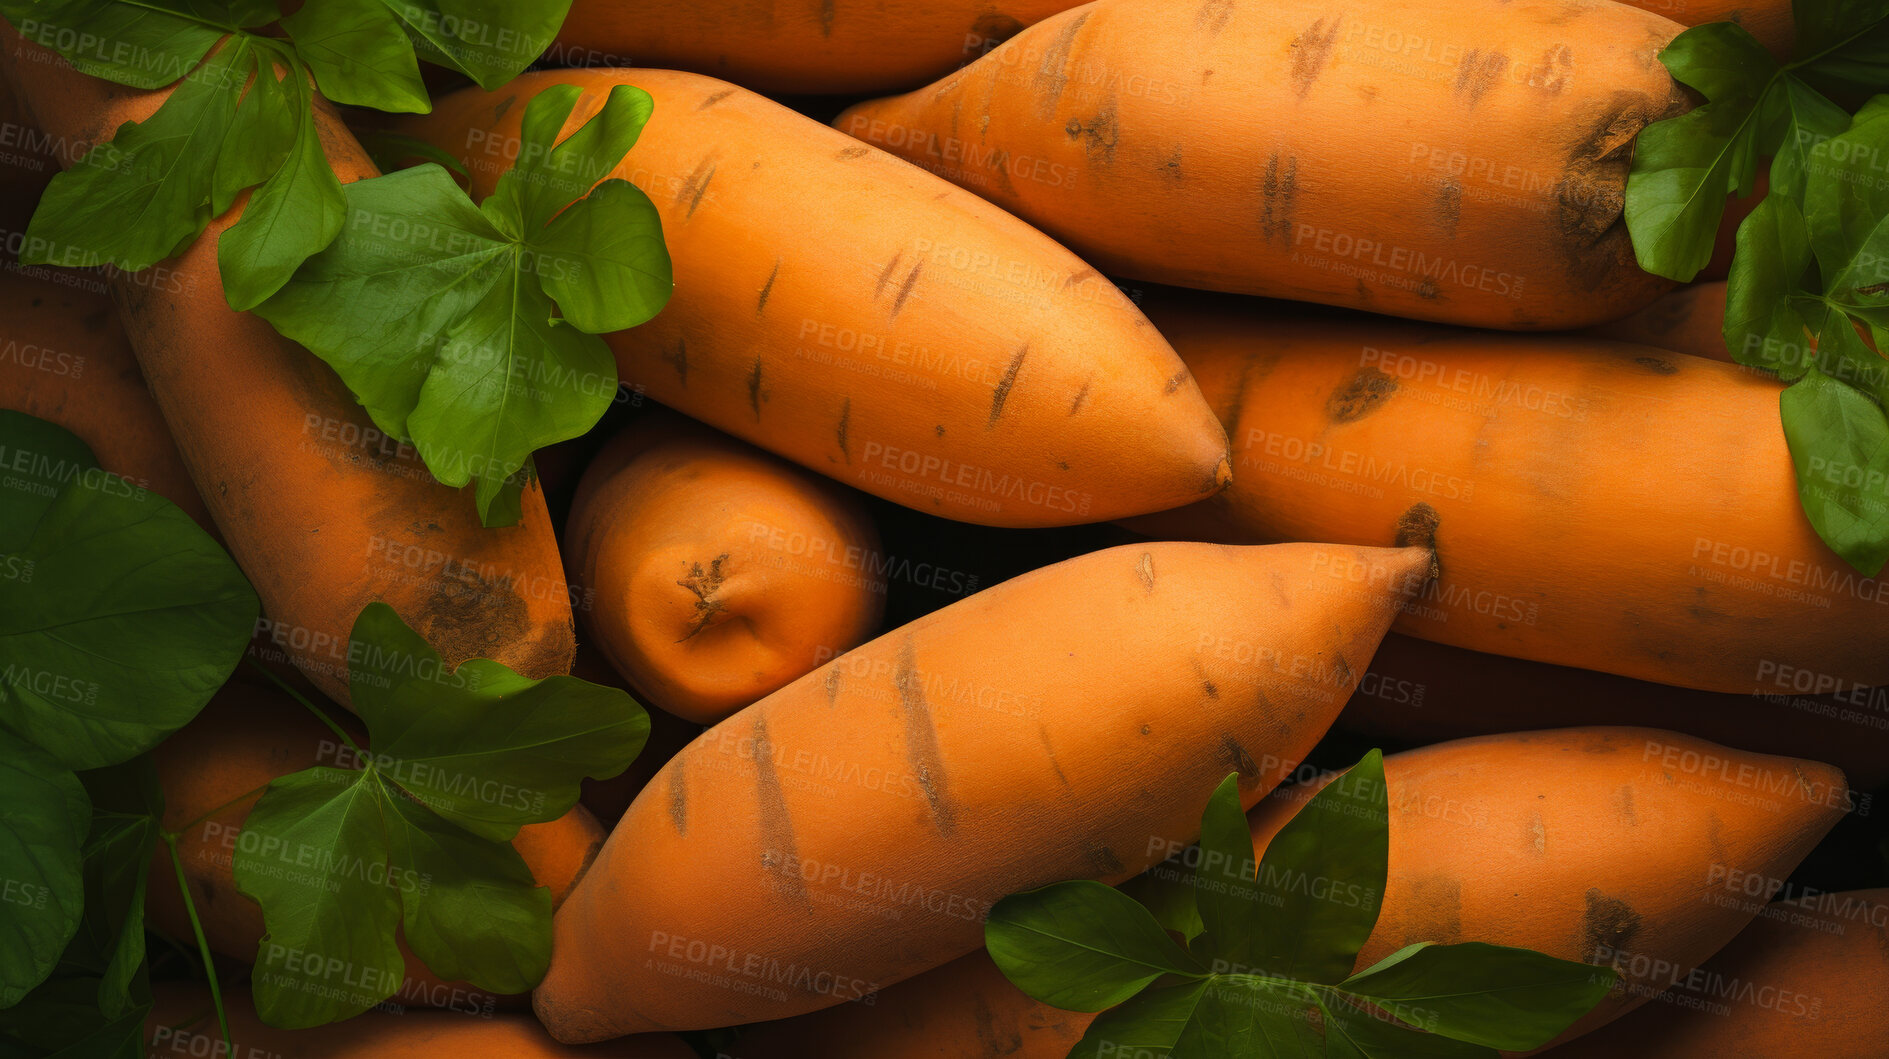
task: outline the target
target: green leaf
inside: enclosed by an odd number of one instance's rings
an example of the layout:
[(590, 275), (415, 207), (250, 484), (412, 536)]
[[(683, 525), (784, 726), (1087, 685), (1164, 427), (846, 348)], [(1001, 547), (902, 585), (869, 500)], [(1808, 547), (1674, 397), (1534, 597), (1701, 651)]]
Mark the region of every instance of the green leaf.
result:
[(985, 944), (993, 960), (1008, 979), (1031, 996), (1047, 1004), (1075, 1011), (1099, 1011), (1126, 1000), (1163, 975), (1202, 976), (1204, 970), (1163, 931), (1146, 909), (1121, 892), (1097, 881), (1079, 880), (1007, 896), (993, 907), (985, 924)]
[(1769, 173), (1768, 197), (1787, 197), (1801, 209), (1803, 205), (1807, 178), (1812, 166), (1825, 164), (1829, 140), (1847, 131), (1852, 120), (1849, 114), (1795, 77), (1787, 76), (1779, 80), (1782, 88), (1778, 94), (1778, 105), (1786, 128), (1777, 135), (1777, 147)]
[[(1825, 302), (1833, 309), (1866, 322), (1881, 340), (1889, 335), (1889, 179), (1880, 171), (1881, 159), (1889, 157), (1889, 97), (1879, 97), (1863, 107), (1848, 130), (1818, 146), (1809, 170), (1804, 202), (1811, 244), (1825, 281)], [(1882, 400), (1889, 399), (1889, 366), (1871, 351), (1850, 357), (1859, 348), (1848, 342), (1847, 321), (1826, 320), (1823, 332), (1835, 335), (1844, 345), (1836, 353), (1847, 360), (1842, 368), (1833, 367), (1828, 355), (1819, 357), (1824, 372), (1850, 383)], [(1861, 372), (1860, 381), (1849, 371)]]
[(114, 1020), (139, 1007), (148, 997), (146, 989), (133, 987), (145, 959), (144, 913), (147, 882), (161, 824), (163, 801), (154, 766), (148, 755), (109, 769), (88, 771), (80, 775), (90, 797), (93, 818), (84, 849), (85, 910), (80, 927), (61, 960), (62, 974), (71, 969), (100, 977), (98, 1007), (105, 1017)]
[(265, 49), (251, 49), (243, 70), (251, 76), (250, 87), (238, 103), (225, 140), (238, 148), (219, 152), (212, 164), (210, 207), (211, 215), (222, 215), (242, 190), (263, 181), (279, 166), (290, 148), (295, 127), (286, 87), (269, 71), (271, 54)]
[(1826, 275), (1837, 277), (1846, 269), (1855, 268), (1857, 253), (1881, 240), (1885, 211), (1889, 211), (1889, 180), (1879, 175), (1885, 148), (1889, 148), (1889, 97), (1877, 97), (1864, 106), (1841, 133), (1816, 143), (1807, 153), (1804, 204), (1812, 241)]
[(1739, 363), (1774, 371), (1787, 380), (1797, 379), (1815, 358), (1814, 337), (1806, 323), (1802, 298), (1807, 287), (1814, 285), (1815, 265), (1801, 212), (1788, 196), (1774, 192), (1764, 197), (1738, 227), (1737, 245), (1727, 282), (1727, 307), (1722, 331), (1728, 349)]
[(422, 165), (346, 187), (349, 219), (343, 233), (255, 311), (334, 367), (383, 431), (412, 441), (435, 478), (457, 488), (476, 481), (475, 501), (487, 526), (516, 520), (522, 471), (536, 448), (578, 436), (597, 422), (616, 397), (615, 358), (590, 329), (618, 329), (641, 323), (661, 307), (673, 282), (655, 211), (641, 193), (614, 181), (557, 214), (564, 189), (581, 193), (589, 183), (568, 183), (567, 174), (612, 169), (648, 114), (647, 95), (634, 90), (612, 92), (599, 112), (555, 150), (549, 146), (576, 98), (574, 89), (557, 85), (534, 98), (525, 111), (527, 139), (538, 147), (523, 175), (508, 171), (496, 193), (478, 209), (438, 166)]
[(94, 145), (76, 165), (52, 178), (28, 226), (22, 263), (74, 267), (110, 264), (128, 271), (141, 270), (182, 252), (212, 218), (211, 202), (217, 160), (236, 116), (239, 98), (252, 60), (246, 38), (237, 38), (192, 72), (148, 120), (122, 125), (110, 141)]
[(256, 1011), (269, 1026), (305, 1028), (352, 1016), (392, 995), (404, 979), (404, 961), (394, 936), (401, 919), (403, 877), (389, 866), (388, 795), (373, 768), (358, 774), (320, 766), (275, 779), (248, 814), (233, 865), (238, 890), (261, 904), (266, 932), (260, 943), (252, 979)]
[(1255, 1052), (1254, 1045), (1264, 1043), (1259, 1053), (1279, 1059), (1315, 1059), (1323, 1053), (1308, 1016), (1314, 1004), (1310, 990), (1302, 983), (1241, 975), (1218, 975), (1213, 979), (1175, 1043), (1172, 1053), (1174, 1059), (1213, 1059)]
[(310, 68), (323, 94), (334, 102), (374, 107), (385, 112), (426, 113), (432, 109), (413, 48), (402, 28), (383, 0), (325, 0), (307, 5), (280, 20), (302, 61)]
[[(32, 574), (9, 591), (8, 606), (0, 612), (0, 725), (41, 747), (72, 769), (96, 768), (128, 760), (153, 746), (195, 716), (234, 668), (250, 639), (259, 607), (254, 591), (221, 547), (172, 503), (122, 479), (75, 461), (83, 446), (59, 427), (17, 412), (0, 411), (0, 445), (9, 466), (39, 474), (39, 500), (23, 504), (23, 515), (0, 521), (0, 549)], [(48, 475), (62, 482), (49, 502), (43, 493)]]
[(373, 739), (359, 774), (318, 767), (276, 780), (251, 812), (235, 859), (238, 888), (261, 903), (267, 928), (255, 978), (258, 1009), (273, 1026), (309, 1026), (351, 1016), (394, 992), (403, 978), (395, 928), (435, 974), (508, 994), (531, 990), (544, 975), (550, 957), (552, 905), (508, 840), (522, 823), (555, 819), (574, 805), (580, 778), (614, 776), (633, 760), (647, 733), (647, 716), (626, 694), (566, 677), (528, 680), (489, 660), (474, 659), (453, 670), (385, 604), (374, 603), (358, 617), (349, 643), (350, 694)]
[(14, 1006), (51, 973), (80, 922), (84, 892), (81, 865), (83, 843), (90, 824), (90, 807), (86, 792), (75, 775), (43, 750), (0, 732), (0, 866), (0, 939), (0, 1009)]
[(1201, 934), (1204, 928), (1195, 898), (1192, 869), (1186, 867), (1183, 857), (1177, 856), (1152, 867), (1145, 872), (1121, 884), (1120, 889), (1146, 907), (1163, 929), (1176, 934), (1190, 942)]
[(101, 986), (97, 978), (77, 976), (51, 978), (15, 1007), (0, 1011), (0, 1057), (24, 1059), (147, 1059), (143, 1046), (144, 1021), (151, 1007), (148, 990), (143, 990), (136, 1006), (116, 1017), (105, 1017), (96, 1003)]
[(362, 610), (350, 638), (350, 688), (356, 711), (368, 724), (375, 759), (388, 777), (442, 816), (474, 834), (501, 841), (511, 840), (520, 825), (557, 819), (576, 802), (582, 777), (605, 779), (620, 773), (641, 750), (649, 732), (648, 716), (625, 692), (563, 675), (532, 681), (491, 660), (474, 659), (453, 670), (385, 604), (375, 603)]
[(542, 0), (524, 5), (511, 0), (402, 0), (387, 6), (406, 26), (417, 50), (424, 58), (467, 74), (488, 91), (497, 89), (523, 72), (553, 41), (568, 12), (572, 0)]
[[(598, 186), (584, 201), (582, 209), (573, 208), (556, 217), (530, 244), (542, 263), (540, 278), (546, 291), (578, 330), (595, 334), (625, 329), (653, 318), (665, 304), (673, 288), (672, 266), (662, 237), (659, 211), (643, 192), (625, 180), (611, 179)], [(614, 375), (613, 359), (606, 370)]]
[(477, 501), (486, 524), (500, 524), (490, 516), (494, 496), (536, 449), (581, 435), (599, 420), (614, 400), (617, 382), (614, 359), (604, 341), (556, 321), (556, 306), (526, 271), (530, 266), (523, 253), (511, 253), (485, 297), (447, 331), (408, 420), (420, 456), (439, 480), (457, 488), (477, 479)]
[[(1255, 921), (1247, 950), (1254, 963), (1273, 975), (1311, 982), (1336, 982), (1346, 978), (1378, 918), (1388, 866), (1388, 810), (1381, 752), (1374, 750), (1314, 795), (1275, 836), (1266, 848), (1258, 870), (1259, 898), (1266, 906), (1265, 915)], [(1209, 935), (1215, 929), (1208, 918)]]
[(1859, 391), (1813, 368), (1781, 394), (1780, 403), (1784, 431), (1796, 469), (1802, 507), (1826, 544), (1859, 571), (1874, 578), (1889, 558), (1889, 455), (1889, 425), (1880, 406)]
[(1763, 94), (1770, 79), (1777, 69), (1777, 63), (1767, 49), (1747, 30), (1735, 23), (1721, 21), (1695, 26), (1675, 36), (1661, 52), (1659, 58), (1676, 80), (1696, 89), (1709, 100), (1748, 98), (1754, 100)]
[(600, 111), (559, 143), (557, 137), (583, 93), (575, 84), (550, 85), (531, 100), (521, 123), (518, 158), (513, 167), (501, 176), (486, 206), (514, 219), (517, 232), (530, 233), (542, 228), (569, 203), (581, 198), (606, 177), (637, 141), (655, 106), (647, 92), (630, 85), (613, 85)]
[(1889, 400), (1889, 362), (1872, 350), (1859, 333), (1852, 320), (1840, 307), (1822, 314), (1823, 322), (1817, 337), (1816, 362), (1819, 371), (1831, 378), (1861, 392), (1879, 404)]
[(1760, 142), (1761, 132), (1778, 123), (1761, 120), (1761, 113), (1775, 112), (1784, 101), (1774, 78), (1778, 65), (1748, 31), (1732, 23), (1720, 22), (1693, 27), (1675, 37), (1659, 55), (1675, 79), (1699, 89), (1710, 101), (1682, 115), (1648, 125), (1636, 139), (1623, 212), (1641, 269), (1684, 282), (1691, 280), (1710, 259), (1727, 194), (1747, 195), (1754, 179), (1758, 154), (1773, 144)]
[[(89, 447), (75, 435), (51, 423), (16, 411), (0, 409), (0, 480), (0, 552), (10, 552), (32, 536), (35, 529), (69, 482), (90, 480), (104, 485), (96, 458)], [(21, 564), (16, 564), (21, 579), (30, 579), (30, 572)]]
[(549, 889), (538, 886), (522, 857), (510, 844), (471, 836), (415, 801), (393, 796), (388, 820), (393, 863), (415, 878), (416, 886), (402, 888), (403, 934), (410, 948), (433, 972), (448, 981), (466, 981), (496, 994), (527, 993), (542, 980), (550, 964), (552, 903)]
[(1210, 798), (1202, 817), (1199, 864), (1194, 873), (1195, 902), (1205, 934), (1201, 948), (1210, 958), (1217, 973), (1250, 973), (1266, 970), (1257, 963), (1265, 954), (1260, 947), (1270, 918), (1277, 915), (1275, 906), (1268, 904), (1256, 876), (1256, 854), (1238, 787), (1239, 774), (1228, 774)]
[(71, 0), (58, 4), (37, 0), (0, 0), (0, 12), (24, 37), (58, 52), (83, 74), (141, 89), (156, 89), (176, 81), (198, 64), (226, 31), (190, 16), (163, 9), (161, 5), (135, 5), (116, 0)]
[(1346, 1003), (1344, 995), (1329, 987), (1319, 987), (1319, 1004), (1326, 1030), (1327, 1056), (1333, 1059), (1497, 1059), (1498, 1052), (1483, 1046), (1417, 1030)]
[(284, 287), (255, 309), (279, 331), (316, 353), (338, 372), (383, 432), (408, 438), (407, 416), (418, 402), (428, 367), (449, 328), (478, 305), (510, 264), (502, 236), (438, 166), (423, 165), (345, 186), (347, 228), (326, 250), (310, 258)]
[(1202, 1002), (1213, 980), (1203, 979), (1147, 988), (1120, 1005), (1104, 1012), (1091, 1022), (1083, 1036), (1069, 1053), (1068, 1059), (1098, 1059), (1128, 1056), (1164, 1056), (1170, 1053)]
[(1400, 1019), (1453, 1039), (1511, 1051), (1537, 1049), (1556, 1037), (1605, 998), (1618, 979), (1613, 969), (1554, 958), (1528, 949), (1470, 942), (1450, 945), (1419, 944), (1408, 947), (1343, 982), (1340, 988), (1351, 995), (1363, 997)]
[(288, 282), (303, 262), (331, 243), (344, 223), (347, 204), (340, 184), (324, 154), (313, 116), (313, 97), (298, 71), (292, 67), (287, 79), (276, 81), (272, 73), (256, 80), (264, 91), (285, 93), (279, 117), (272, 120), (285, 123), (279, 130), (287, 147), (248, 201), (241, 217), (218, 238), (218, 263), (228, 305), (240, 311), (252, 310)]
[(1798, 0), (1792, 7), (1796, 31), (1794, 53), (1805, 77), (1827, 90), (1866, 94), (1889, 89), (1889, 9), (1879, 0)]
[(391, 173), (424, 162), (434, 163), (461, 177), (469, 175), (464, 163), (457, 157), (435, 145), (411, 136), (388, 131), (363, 127), (355, 131), (357, 139), (383, 173)]
[(1623, 212), (1641, 269), (1682, 282), (1690, 282), (1710, 259), (1727, 195), (1750, 183), (1752, 169), (1740, 169), (1749, 160), (1755, 167), (1755, 110), (1749, 105), (1729, 102), (1706, 104), (1679, 116), (1647, 126), (1637, 138)]

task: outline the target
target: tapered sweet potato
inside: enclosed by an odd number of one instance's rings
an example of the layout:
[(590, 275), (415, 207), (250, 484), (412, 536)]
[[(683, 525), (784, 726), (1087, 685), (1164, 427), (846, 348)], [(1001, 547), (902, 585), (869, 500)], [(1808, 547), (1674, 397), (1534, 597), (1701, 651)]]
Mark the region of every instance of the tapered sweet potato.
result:
[[(163, 827), (179, 832), (178, 853), (207, 942), (214, 953), (246, 962), (255, 960), (265, 929), (261, 907), (236, 889), (233, 866), (246, 816), (271, 780), (307, 767), (353, 767), (351, 751), (301, 706), (253, 678), (241, 675), (220, 691), (200, 715), (153, 751), (165, 803)], [(513, 843), (539, 883), (550, 888), (554, 904), (562, 902), (600, 848), (605, 833), (581, 804), (553, 822), (522, 827)], [(398, 1004), (486, 1013), (509, 1000), (467, 984), (443, 982), (401, 944), (406, 958), (406, 979), (390, 1000)], [(160, 845), (152, 859), (146, 913), (153, 928), (184, 941), (193, 936), (168, 849)]]
[(1780, 666), (1810, 672), (1831, 692), (1889, 683), (1889, 582), (1861, 576), (1824, 545), (1801, 510), (1794, 465), (1777, 417), (1780, 383), (1727, 364), (1578, 336), (1507, 336), (1327, 315), (1286, 316), (1199, 297), (1149, 309), (1187, 361), (1229, 428), (1237, 459), (1234, 486), (1206, 502), (1134, 523), (1156, 537), (1250, 542), (1330, 538), (1362, 545), (1434, 539), (1442, 576), (1397, 622), (1399, 631), (1456, 646), (1706, 690), (1748, 694)]
[(192, 983), (163, 982), (153, 985), (154, 1007), (146, 1021), (146, 1059), (226, 1059), (232, 1055), (246, 1059), (575, 1059), (694, 1059), (695, 1054), (682, 1040), (671, 1035), (648, 1035), (597, 1048), (560, 1045), (529, 1017), (505, 1014), (481, 1019), (450, 1012), (370, 1012), (344, 1022), (307, 1029), (285, 1030), (267, 1026), (256, 1014), (250, 993), (240, 990), (223, 993), (235, 1052), (225, 1046), (208, 990)]
[[(215, 255), (219, 235), (241, 215), (245, 195), (179, 258), (113, 279), (113, 290), (127, 335), (188, 469), (236, 561), (255, 587), (283, 649), (328, 696), (347, 703), (346, 647), (354, 619), (369, 601), (386, 601), (453, 665), (471, 657), (492, 657), (531, 677), (567, 672), (574, 649), (570, 602), (541, 493), (527, 489), (520, 524), (497, 531), (481, 528), (470, 496), (435, 483), (412, 448), (384, 438), (333, 371), (258, 318), (228, 308)], [(79, 74), (57, 56), (0, 26), (0, 71), (41, 129), (65, 142), (98, 142), (122, 125), (152, 115), (171, 90), (136, 91)], [(322, 145), (342, 182), (371, 177), (376, 170), (337, 116), (324, 104), (316, 111)]]
[(1642, 725), (1689, 734), (1730, 747), (1822, 761), (1839, 767), (1857, 790), (1870, 791), (1889, 782), (1889, 688), (1851, 687), (1839, 692), (1819, 689), (1819, 675), (1782, 666), (1765, 667), (1742, 695), (1676, 688), (1593, 671), (1486, 654), (1394, 633), (1386, 636), (1336, 726), (1387, 744), (1418, 745), (1458, 738), (1581, 725)]
[(880, 553), (877, 533), (858, 496), (736, 440), (667, 413), (643, 416), (596, 455), (580, 483), (562, 539), (571, 583), (580, 595), (584, 624), (607, 657), (651, 706), (708, 725), (769, 694), (871, 636), (883, 614), (886, 582), (870, 573)]
[(958, 73), (908, 95), (856, 105), (836, 119), (837, 127), (975, 190), (1040, 227), (1108, 273), (1208, 289), (1323, 302), (1413, 318), (1526, 330), (1576, 327), (1628, 314), (1670, 285), (1637, 269), (1620, 210), (1635, 137), (1643, 126), (1683, 111), (1687, 100), (1655, 55), (1683, 27), (1658, 15), (1602, 0), (1310, 0), (1178, 7), (1166, 0), (1099, 0), (1045, 19)]
[(49, 420), (72, 432), (91, 448), (101, 467), (169, 500), (213, 533), (213, 525), (142, 376), (111, 302), (101, 291), (103, 280), (92, 275), (62, 275), (76, 283), (56, 283), (14, 268), (0, 269), (0, 407)]
[(588, 119), (617, 84), (634, 84), (654, 96), (655, 112), (627, 160), (610, 174), (636, 183), (655, 200), (674, 267), (675, 293), (662, 312), (647, 324), (608, 336), (623, 382), (666, 405), (861, 490), (939, 516), (996, 526), (1070, 525), (1170, 507), (1210, 494), (1226, 482), (1225, 437), (1177, 357), (1130, 301), (1100, 274), (1032, 228), (974, 196), (743, 89), (701, 76), (666, 71), (591, 69), (527, 74), (496, 94), (458, 93), (437, 102), (434, 113), (402, 124), (402, 129), (464, 158), (479, 196), (509, 167), (527, 100), (551, 83), (575, 83), (585, 90), (566, 128)]
[[(1691, 737), (1644, 728), (1572, 728), (1455, 741), (1389, 756), (1384, 765), (1391, 819), (1388, 875), (1382, 912), (1355, 966), (1361, 970), (1411, 942), (1489, 940), (1617, 969), (1622, 985), (1559, 1038), (1570, 1039), (1617, 1018), (1665, 988), (1658, 975), (1695, 968), (1751, 921), (1757, 907), (1716, 901), (1714, 872), (1738, 872), (1782, 880), (1855, 803), (1842, 772), (1822, 763), (1728, 749)], [(1328, 777), (1282, 790), (1249, 816), (1257, 849), (1262, 849)]]
[[(552, 969), (533, 996), (538, 1015), (560, 1040), (585, 1041), (662, 1028), (708, 1028), (792, 1015), (863, 996), (976, 948), (987, 909), (1005, 894), (1076, 876), (1121, 881), (1149, 865), (1152, 835), (1184, 840), (1197, 833), (1200, 793), (1236, 769), (1248, 805), (1288, 773), (1325, 730), (1403, 597), (1428, 575), (1429, 552), (1299, 544), (1260, 548), (1154, 543), (1104, 550), (1031, 572), (946, 607), (850, 652), (712, 728), (671, 760), (637, 798), (557, 917)], [(1057, 610), (1081, 615), (1077, 621), (1047, 620)]]
[(1615, 1025), (1550, 1052), (1557, 1059), (1573, 1059), (1644, 1055), (1670, 1059), (1768, 1059), (1794, 1055), (1874, 1059), (1889, 1057), (1889, 1008), (1882, 1000), (1889, 983), (1889, 889), (1829, 893), (1794, 889), (1774, 904), (1761, 904), (1781, 880), (1725, 876), (1720, 881), (1720, 899), (1762, 909), (1758, 917), (1718, 954), (1691, 974), (1675, 974), (1672, 988)]
[(576, 0), (547, 57), (569, 65), (650, 65), (705, 73), (769, 94), (885, 92), (915, 87), (975, 59), (1028, 24), (1075, 5), (1071, 0), (805, 0), (789, 4), (655, 2), (636, 5), (625, 0)]
[[(1726, 878), (1782, 879), (1841, 815), (1847, 795), (1842, 774), (1815, 762), (1725, 750), (1698, 739), (1645, 729), (1584, 728), (1462, 740), (1385, 757), (1390, 853), (1380, 917), (1355, 966), (1359, 971), (1408, 943), (1477, 941), (1533, 948), (1562, 958), (1620, 967), (1626, 986), (1569, 1031), (1576, 1035), (1614, 1018), (1662, 989), (1658, 974), (1685, 974), (1749, 921), (1759, 905), (1715, 899)], [(1034, 1059), (1061, 1059), (1093, 1017), (1039, 1005), (1009, 983), (981, 951), (887, 990), (871, 1005), (848, 1005), (753, 1028), (730, 1050), (735, 1059), (782, 1059), (815, 1053), (835, 1059), (963, 1059), (998, 1054)], [(1275, 834), (1330, 777), (1278, 790), (1248, 813), (1257, 852), (1262, 853)], [(1603, 1054), (1665, 1056), (1667, 1052), (1625, 1049)]]

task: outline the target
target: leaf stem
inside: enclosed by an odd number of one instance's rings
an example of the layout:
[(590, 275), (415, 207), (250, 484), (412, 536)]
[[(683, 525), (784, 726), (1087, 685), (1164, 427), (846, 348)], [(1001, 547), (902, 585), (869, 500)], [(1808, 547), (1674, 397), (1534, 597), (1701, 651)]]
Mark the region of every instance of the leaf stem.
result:
[(313, 703), (285, 681), (277, 674), (250, 656), (245, 661), (262, 673), (278, 687), (311, 712), (327, 726), (347, 747), (358, 755), (361, 750), (348, 733), (343, 729), (324, 711)]
[(166, 844), (176, 877), (177, 882), (203, 963), (225, 1048), (225, 1055), (236, 1055), (212, 954), (195, 907), (177, 849), (177, 835), (161, 831), (161, 836)]

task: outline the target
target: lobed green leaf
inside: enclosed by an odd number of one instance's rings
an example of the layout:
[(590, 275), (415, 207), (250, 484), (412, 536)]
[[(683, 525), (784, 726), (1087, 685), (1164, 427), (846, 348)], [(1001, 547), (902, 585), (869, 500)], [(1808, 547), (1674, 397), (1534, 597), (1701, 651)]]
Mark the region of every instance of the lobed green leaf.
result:
[(985, 924), (985, 944), (994, 962), (1012, 983), (1044, 1003), (1070, 1010), (1097, 1011), (1122, 1003), (1165, 974), (1201, 977), (1205, 971), (1163, 931), (1146, 909), (1114, 887), (1082, 879), (1004, 897), (993, 907)]

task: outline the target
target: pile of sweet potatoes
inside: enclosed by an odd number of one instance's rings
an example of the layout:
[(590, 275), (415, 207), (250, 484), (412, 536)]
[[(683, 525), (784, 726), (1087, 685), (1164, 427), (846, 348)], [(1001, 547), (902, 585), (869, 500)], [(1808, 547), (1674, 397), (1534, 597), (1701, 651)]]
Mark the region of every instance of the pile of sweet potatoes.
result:
[[(1729, 362), (1723, 284), (1680, 285), (1641, 269), (1621, 211), (1639, 135), (1702, 104), (1658, 59), (1684, 26), (1735, 16), (1771, 52), (1791, 53), (1790, 6), (1490, 0), (734, 4), (578, 0), (535, 69), (494, 88), (431, 75), (431, 112), (393, 117), (317, 102), (320, 150), (344, 188), (425, 158), (449, 160), (475, 203), (498, 191), (547, 88), (576, 86), (568, 136), (627, 84), (654, 106), (623, 162), (583, 182), (629, 181), (654, 204), (674, 291), (648, 323), (603, 335), (618, 373), (610, 410), (586, 434), (539, 451), (515, 524), (493, 528), (310, 351), (226, 300), (216, 244), (254, 199), (243, 194), (178, 256), (143, 272), (21, 265), (28, 216), (54, 173), (170, 97), (87, 76), (21, 24), (0, 28), (0, 181), (9, 260), (0, 275), (0, 405), (69, 429), (113, 472), (174, 502), (226, 547), (262, 602), (249, 666), (153, 755), (171, 844), (154, 851), (144, 900), (150, 931), (197, 955), (160, 961), (144, 1036), (150, 1056), (226, 1054), (264, 1055), (1045, 1056), (1073, 1054), (1094, 1017), (1032, 1000), (982, 952), (985, 919), (1005, 896), (1072, 879), (1144, 886), (1200, 835), (1204, 796), (1234, 773), (1258, 858), (1307, 799), (1371, 745), (1385, 748), (1389, 867), (1359, 971), (1411, 943), (1490, 942), (1615, 970), (1618, 984), (1549, 1053), (1666, 1056), (1889, 1055), (1889, 881), (1870, 795), (1889, 778), (1889, 585), (1846, 564), (1804, 514), (1776, 376)], [(343, 709), (325, 726), (281, 686), (351, 704), (349, 628), (371, 602), (386, 602), (452, 666), (484, 657), (532, 680), (566, 673), (629, 691), (653, 716), (642, 758), (512, 844), (555, 904), (549, 971), (527, 999), (445, 979), (406, 947), (402, 1007), (311, 1030), (267, 1027), (241, 987), (209, 997), (203, 965), (239, 981), (265, 941), (265, 918), (232, 867), (248, 815), (272, 779), (337, 760), (337, 733), (367, 730)]]

